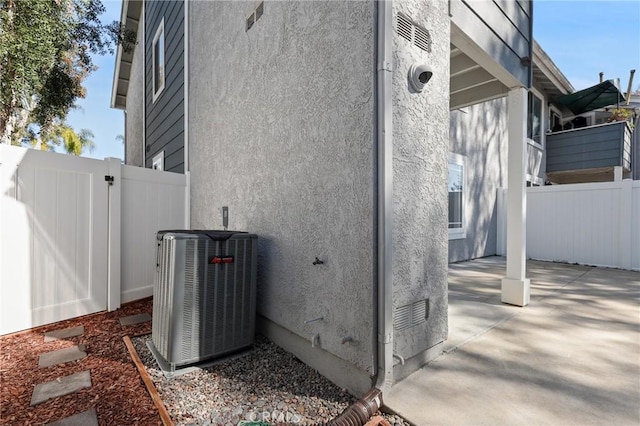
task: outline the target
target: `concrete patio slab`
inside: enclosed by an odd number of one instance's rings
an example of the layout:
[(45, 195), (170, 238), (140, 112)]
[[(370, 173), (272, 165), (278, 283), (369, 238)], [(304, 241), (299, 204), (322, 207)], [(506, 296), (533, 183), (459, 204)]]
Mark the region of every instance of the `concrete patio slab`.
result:
[(63, 340), (72, 337), (80, 336), (84, 334), (84, 326), (77, 326), (73, 327), (51, 331), (44, 334), (44, 342), (48, 342), (58, 340)]
[(42, 368), (73, 361), (85, 358), (87, 355), (85, 351), (86, 348), (83, 344), (71, 347), (44, 353), (39, 356), (39, 367)]
[(82, 412), (65, 418), (51, 423), (48, 423), (47, 426), (99, 426), (96, 409), (94, 407), (93, 409)]
[(68, 376), (62, 377), (52, 381), (36, 385), (33, 392), (30, 405), (33, 406), (54, 398), (62, 396), (76, 392), (82, 389), (91, 387), (91, 379), (89, 370), (85, 370)]
[[(498, 257), (490, 257), (475, 260), (471, 262), (463, 262), (449, 265), (449, 334), (444, 346), (444, 352), (450, 352), (462, 344), (479, 336), (501, 323), (522, 312), (522, 308), (501, 303), (501, 279), (505, 276), (504, 258)], [(589, 266), (577, 265), (571, 265), (549, 262), (530, 262), (527, 265), (528, 276), (536, 276), (531, 289), (531, 301), (535, 302), (542, 299), (577, 279), (594, 268)]]
[(124, 326), (128, 326), (149, 321), (153, 318), (147, 313), (143, 313), (143, 314), (134, 315), (123, 317), (122, 316), (119, 320), (121, 325)]
[(394, 386), (384, 397), (386, 406), (416, 424), (461, 425), (526, 425), (583, 425), (640, 424), (640, 273), (628, 271), (553, 263), (528, 261), (528, 274), (532, 282), (532, 303), (523, 309), (500, 304), (500, 279), (504, 274), (504, 259), (495, 257), (450, 266), (450, 341), (445, 347), (446, 352), (433, 362)]

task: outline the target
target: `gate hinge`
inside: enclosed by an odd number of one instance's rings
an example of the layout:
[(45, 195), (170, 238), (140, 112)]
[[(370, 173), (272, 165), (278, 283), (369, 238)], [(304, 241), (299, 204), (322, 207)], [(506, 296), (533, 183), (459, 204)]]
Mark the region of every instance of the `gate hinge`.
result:
[(113, 185), (114, 181), (114, 176), (109, 175), (105, 175), (105, 180), (110, 186)]

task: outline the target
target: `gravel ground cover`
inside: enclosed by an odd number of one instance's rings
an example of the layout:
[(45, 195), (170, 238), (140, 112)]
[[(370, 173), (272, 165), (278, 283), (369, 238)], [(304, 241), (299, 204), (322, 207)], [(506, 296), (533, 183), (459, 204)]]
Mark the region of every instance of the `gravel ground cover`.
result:
[[(161, 371), (147, 346), (147, 341), (151, 341), (151, 335), (132, 338), (133, 345), (152, 380), (173, 421), (179, 425), (237, 425), (244, 420), (262, 420), (271, 424), (312, 425), (325, 424), (338, 415), (355, 400), (349, 393), (336, 386), (292, 355), (262, 337), (258, 337), (252, 349), (244, 353), (203, 369), (199, 369), (183, 375), (168, 377)], [(394, 426), (409, 426), (400, 416), (382, 414)]]

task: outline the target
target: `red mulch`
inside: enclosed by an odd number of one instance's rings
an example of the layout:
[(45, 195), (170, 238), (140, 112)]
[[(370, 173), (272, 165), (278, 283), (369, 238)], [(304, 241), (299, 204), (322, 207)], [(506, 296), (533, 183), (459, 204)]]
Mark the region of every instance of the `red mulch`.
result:
[[(118, 322), (120, 317), (142, 313), (152, 313), (152, 299), (148, 298), (125, 305), (117, 311), (100, 313), (44, 326), (24, 332), (0, 337), (0, 424), (20, 425), (45, 424), (96, 407), (100, 425), (162, 425), (158, 412), (141, 379), (122, 339), (126, 335), (139, 335), (151, 332), (151, 322), (124, 327)], [(92, 387), (30, 407), (31, 396), (35, 385), (78, 372), (90, 369)], [(79, 344), (86, 345), (87, 357), (81, 360), (45, 368), (38, 368), (39, 354)], [(44, 333), (50, 331), (80, 325), (84, 325), (84, 335), (63, 340), (44, 343)]]

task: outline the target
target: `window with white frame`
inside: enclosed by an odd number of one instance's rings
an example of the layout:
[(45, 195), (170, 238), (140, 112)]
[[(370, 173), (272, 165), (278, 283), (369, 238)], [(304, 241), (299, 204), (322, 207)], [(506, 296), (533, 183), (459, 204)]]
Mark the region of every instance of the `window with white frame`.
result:
[(161, 151), (161, 152), (155, 155), (152, 160), (152, 169), (162, 171), (164, 170), (164, 151)]
[(527, 135), (530, 140), (542, 146), (542, 137), (543, 125), (542, 121), (543, 115), (543, 104), (542, 99), (530, 91), (528, 94), (528, 106), (527, 129)]
[(459, 154), (449, 153), (448, 172), (448, 227), (449, 239), (461, 239), (466, 237), (466, 230), (464, 218), (464, 194), (466, 190), (465, 175), (465, 157)]
[(162, 92), (165, 86), (165, 48), (164, 25), (164, 18), (160, 24), (153, 39), (152, 50), (152, 74), (153, 96), (154, 103)]

